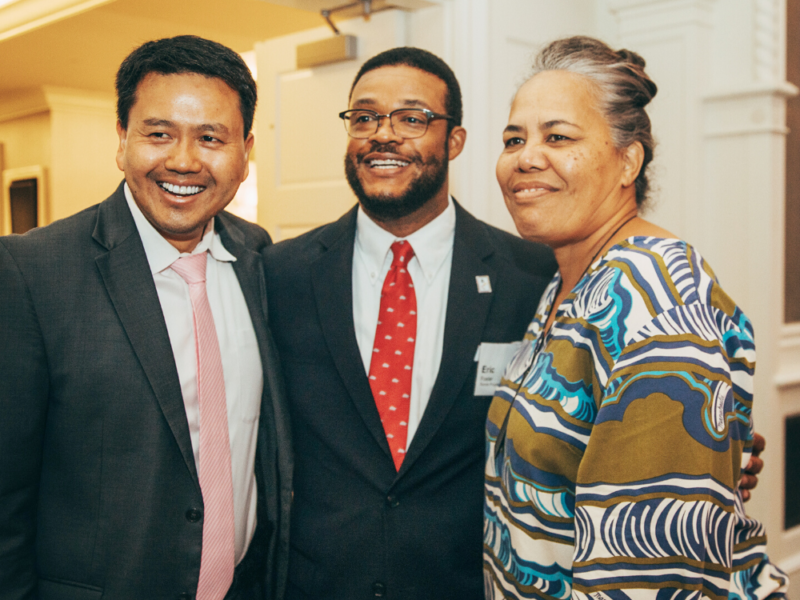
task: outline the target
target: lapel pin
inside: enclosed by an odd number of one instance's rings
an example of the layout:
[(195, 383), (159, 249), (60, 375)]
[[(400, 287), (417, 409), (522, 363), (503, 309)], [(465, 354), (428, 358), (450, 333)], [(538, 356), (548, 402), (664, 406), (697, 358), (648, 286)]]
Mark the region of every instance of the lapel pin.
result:
[(491, 293), (492, 291), (490, 279), (489, 275), (478, 275), (476, 277), (477, 289), (478, 293)]

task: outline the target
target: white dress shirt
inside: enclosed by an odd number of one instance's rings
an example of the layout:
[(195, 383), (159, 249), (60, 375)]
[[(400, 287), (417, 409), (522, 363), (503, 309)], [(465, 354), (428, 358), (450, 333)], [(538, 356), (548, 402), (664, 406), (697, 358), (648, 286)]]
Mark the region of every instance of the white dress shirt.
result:
[(410, 446), (425, 410), (438, 373), (442, 355), (446, 312), (452, 262), (456, 215), (453, 201), (450, 197), (446, 210), (432, 221), (406, 238), (397, 238), (370, 219), (362, 210), (358, 209), (352, 274), (353, 312), (357, 342), (366, 373), (369, 371), (379, 312), (382, 287), (393, 260), (392, 243), (404, 239), (410, 243), (415, 253), (407, 268), (414, 284), (417, 306), (417, 327), (406, 450)]
[[(207, 294), (219, 341), (225, 385), (231, 453), (235, 531), (235, 556), (237, 564), (245, 554), (255, 531), (257, 495), (254, 467), (258, 423), (263, 387), (263, 375), (259, 349), (247, 306), (232, 264), (237, 259), (226, 250), (214, 229), (212, 220), (201, 241), (191, 254), (208, 253), (206, 272)], [(145, 250), (165, 320), (180, 382), (196, 467), (200, 468), (199, 443), (199, 406), (197, 392), (197, 368), (192, 309), (188, 284), (169, 266), (182, 255), (149, 222), (136, 204), (126, 183), (124, 187), (125, 195)]]

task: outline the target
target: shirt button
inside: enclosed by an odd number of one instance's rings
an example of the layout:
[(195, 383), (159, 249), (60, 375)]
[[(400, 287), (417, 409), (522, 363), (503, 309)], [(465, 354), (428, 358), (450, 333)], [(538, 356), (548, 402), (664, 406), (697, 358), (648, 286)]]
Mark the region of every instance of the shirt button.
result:
[(185, 592), (178, 595), (178, 600), (191, 600), (195, 597), (193, 595), (187, 592)]
[(185, 516), (187, 521), (191, 523), (195, 523), (201, 520), (202, 516), (202, 511), (193, 507), (192, 509), (187, 510)]
[(391, 508), (395, 508), (399, 506), (400, 505), (400, 501), (399, 500), (396, 496), (390, 495), (389, 495), (386, 500), (386, 504)]
[(385, 597), (386, 593), (386, 587), (384, 583), (378, 581), (373, 584), (372, 588), (374, 595), (374, 597), (379, 598)]

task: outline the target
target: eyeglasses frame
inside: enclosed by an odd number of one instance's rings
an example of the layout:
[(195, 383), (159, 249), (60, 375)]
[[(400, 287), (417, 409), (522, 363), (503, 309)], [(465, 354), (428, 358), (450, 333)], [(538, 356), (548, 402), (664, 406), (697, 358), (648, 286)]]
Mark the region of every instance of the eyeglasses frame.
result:
[[(425, 108), (414, 108), (402, 108), (394, 110), (387, 114), (380, 114), (373, 110), (367, 109), (349, 109), (338, 114), (339, 118), (342, 120), (349, 137), (356, 139), (367, 139), (379, 131), (381, 119), (388, 117), (393, 134), (398, 135), (394, 130), (391, 118), (394, 113), (407, 111), (414, 111), (423, 113), (428, 119), (426, 125), (426, 129), (421, 135), (410, 138), (402, 136), (405, 139), (417, 139), (422, 137), (427, 133), (430, 123), (435, 120), (444, 120), (453, 121), (452, 116), (435, 113)], [(355, 111), (371, 113), (377, 118), (375, 132), (365, 137), (356, 137), (352, 135), (347, 127), (346, 120), (346, 113)]]

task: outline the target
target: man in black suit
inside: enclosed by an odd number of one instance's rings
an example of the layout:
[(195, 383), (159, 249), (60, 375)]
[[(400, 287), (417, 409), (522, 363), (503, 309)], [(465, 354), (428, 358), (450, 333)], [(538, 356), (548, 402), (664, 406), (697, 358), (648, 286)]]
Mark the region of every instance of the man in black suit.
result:
[(126, 179), (107, 200), (76, 215), (22, 236), (0, 237), (0, 599), (83, 600), (106, 598), (117, 600), (271, 598), (279, 596), (285, 579), (292, 464), (284, 391), (267, 315), (262, 255), (271, 240), (263, 229), (223, 212), (247, 174), (257, 88), (240, 56), (220, 44), (189, 35), (146, 43), (125, 59), (117, 75), (119, 148), (116, 160)]
[[(270, 319), (283, 366), (289, 400), (296, 460), (287, 597), (293, 600), (331, 598), (482, 599), (482, 500), (486, 413), (491, 399), (491, 383), (476, 386), (476, 369), (503, 371), (502, 358), (484, 361), (484, 355), (507, 355), (503, 345), (520, 340), (555, 267), (551, 252), (478, 221), (452, 200), (448, 192), (448, 161), (457, 157), (465, 143), (459, 86), (450, 68), (436, 56), (415, 48), (397, 48), (368, 60), (357, 74), (350, 96), (350, 110), (342, 113), (350, 138), (345, 159), (345, 172), (360, 204), (336, 222), (270, 248), (266, 253)], [(411, 296), (405, 292), (388, 304), (397, 285), (414, 294), (416, 309), (402, 306)], [(386, 327), (392, 327), (415, 347), (385, 346), (398, 340)], [(407, 372), (411, 372), (411, 391), (401, 389)], [(414, 252), (396, 257), (409, 245)]]

